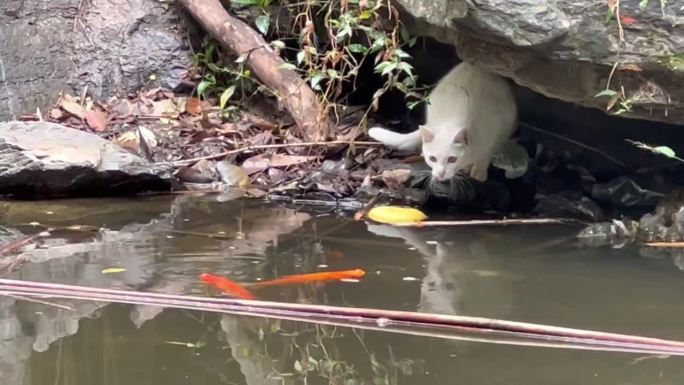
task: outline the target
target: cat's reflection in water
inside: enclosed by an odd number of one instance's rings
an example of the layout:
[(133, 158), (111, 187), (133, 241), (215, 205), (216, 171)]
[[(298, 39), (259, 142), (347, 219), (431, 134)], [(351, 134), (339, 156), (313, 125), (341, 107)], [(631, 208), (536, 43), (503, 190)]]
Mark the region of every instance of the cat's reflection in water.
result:
[(512, 292), (509, 279), (505, 279), (507, 275), (501, 272), (500, 260), (489, 254), (487, 246), (483, 241), (474, 240), (473, 233), (465, 233), (459, 236), (455, 234), (451, 241), (432, 241), (434, 233), (420, 229), (373, 224), (368, 224), (368, 230), (376, 235), (403, 239), (410, 247), (414, 248), (423, 256), (425, 268), (420, 288), (420, 300), (416, 310), (420, 312), (500, 318), (505, 318), (510, 313), (512, 302)]

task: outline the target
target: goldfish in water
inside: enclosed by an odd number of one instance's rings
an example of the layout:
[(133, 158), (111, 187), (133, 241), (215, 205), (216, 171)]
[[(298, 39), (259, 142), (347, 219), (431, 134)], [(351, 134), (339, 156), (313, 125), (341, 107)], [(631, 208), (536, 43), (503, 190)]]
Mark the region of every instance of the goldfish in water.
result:
[(305, 284), (333, 280), (362, 278), (367, 273), (361, 269), (352, 269), (354, 270), (336, 271), (324, 272), (305, 274), (291, 275), (267, 281), (259, 282), (252, 284), (251, 287), (259, 288), (263, 287), (284, 285), (293, 284)]
[(201, 281), (218, 289), (227, 294), (240, 299), (252, 300), (256, 298), (251, 292), (242, 286), (224, 277), (210, 274), (206, 273), (202, 273), (199, 277)]

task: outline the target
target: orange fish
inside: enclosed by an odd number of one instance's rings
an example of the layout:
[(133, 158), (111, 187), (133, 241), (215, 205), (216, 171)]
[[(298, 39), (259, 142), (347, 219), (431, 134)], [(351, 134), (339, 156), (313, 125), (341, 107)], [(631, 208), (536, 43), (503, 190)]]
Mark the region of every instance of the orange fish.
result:
[(272, 286), (295, 284), (305, 284), (324, 281), (335, 280), (361, 278), (367, 273), (361, 269), (352, 269), (354, 270), (336, 271), (315, 273), (294, 275), (286, 276), (272, 280), (254, 283), (254, 284), (250, 286), (258, 288)]
[(224, 277), (220, 276), (204, 273), (199, 276), (201, 281), (216, 288), (229, 295), (242, 299), (251, 300), (255, 299), (255, 296), (248, 290), (242, 286)]

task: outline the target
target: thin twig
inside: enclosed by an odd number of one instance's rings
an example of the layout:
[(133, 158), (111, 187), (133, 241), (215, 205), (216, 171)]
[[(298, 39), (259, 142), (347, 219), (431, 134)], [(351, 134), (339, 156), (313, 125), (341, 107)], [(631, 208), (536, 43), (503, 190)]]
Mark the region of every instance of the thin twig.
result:
[(413, 222), (395, 223), (394, 226), (405, 227), (428, 227), (451, 226), (474, 226), (497, 225), (519, 225), (542, 224), (565, 224), (574, 221), (570, 219), (542, 218), (522, 218), (520, 219), (505, 219), (483, 220), (470, 220), (448, 221), (429, 221)]
[(660, 248), (684, 248), (684, 242), (649, 242), (644, 244), (647, 245), (645, 246)]
[(557, 134), (547, 131), (524, 122), (520, 122), (520, 125), (526, 128), (534, 131), (539, 132), (566, 142), (571, 143), (578, 146), (598, 154), (602, 156), (621, 167), (625, 168), (627, 167), (624, 163), (619, 160), (596, 148), (573, 139)]
[(16, 240), (9, 243), (0, 247), (0, 255), (7, 254), (13, 252), (35, 240), (43, 236), (45, 232), (53, 232), (55, 228), (48, 228), (43, 231), (39, 233)]
[(13, 294), (5, 294), (9, 297), (13, 298), (17, 300), (29, 302), (36, 303), (52, 307), (69, 311), (74, 312), (75, 310), (74, 308), (64, 305), (58, 304), (53, 302), (41, 300), (34, 297), (29, 297), (21, 295)]
[(251, 151), (269, 149), (289, 148), (302, 147), (314, 147), (319, 146), (326, 147), (330, 147), (338, 145), (349, 145), (372, 146), (381, 146), (380, 142), (360, 141), (336, 140), (335, 141), (317, 142), (310, 142), (288, 143), (261, 145), (256, 145), (243, 147), (236, 149), (206, 156), (171, 162), (161, 162), (161, 164), (168, 164), (174, 166), (181, 166), (193, 163), (202, 160), (210, 160)]
[(239, 238), (239, 234), (231, 235), (212, 233), (207, 233), (187, 231), (170, 229), (165, 232), (182, 235), (187, 235), (201, 237), (205, 237), (214, 239), (227, 240), (234, 240)]
[(372, 199), (366, 203), (362, 209), (356, 213), (355, 212), (354, 219), (357, 220), (362, 220), (374, 206), (378, 203), (380, 199), (383, 195), (382, 192), (378, 192), (378, 193), (374, 195)]

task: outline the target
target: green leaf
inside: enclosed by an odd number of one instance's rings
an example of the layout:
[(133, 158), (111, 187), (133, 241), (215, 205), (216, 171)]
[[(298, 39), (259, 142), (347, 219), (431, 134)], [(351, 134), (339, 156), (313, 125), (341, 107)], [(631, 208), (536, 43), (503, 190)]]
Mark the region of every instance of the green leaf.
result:
[(198, 97), (203, 97), (206, 91), (213, 83), (211, 82), (207, 79), (204, 79), (198, 84), (197, 89), (197, 93)]
[(297, 67), (294, 64), (290, 63), (283, 63), (278, 67), (282, 69), (292, 70), (296, 70)]
[(270, 24), (270, 15), (260, 15), (262, 16), (257, 17), (255, 21), (255, 24), (257, 28), (262, 35), (267, 35)]
[(327, 71), (326, 69), (326, 73), (330, 79), (335, 79), (340, 77), (339, 72), (333, 69), (328, 69)]
[(643, 11), (646, 8), (649, 2), (649, 0), (642, 0), (639, 2), (639, 6)]
[(286, 46), (284, 42), (280, 40), (275, 40), (270, 43), (275, 49), (282, 50), (286, 48)]
[(336, 36), (336, 39), (339, 41), (343, 40), (344, 37), (351, 37), (352, 33), (352, 29), (350, 25), (345, 25), (344, 27), (339, 30)]
[(358, 17), (361, 20), (367, 20), (372, 18), (373, 16), (373, 12), (370, 10), (365, 10), (361, 12)]
[(296, 360), (294, 364), (294, 368), (296, 371), (301, 373), (303, 370), (302, 364), (301, 364), (299, 360)]
[(402, 24), (401, 27), (400, 31), (400, 35), (402, 39), (404, 42), (408, 42), (411, 38), (410, 34), (407, 28)]
[(320, 83), (323, 80), (324, 76), (322, 73), (319, 72), (315, 74), (310, 78), (310, 82), (312, 89), (320, 91), (321, 90)]
[(228, 3), (230, 3), (231, 7), (236, 7), (255, 6), (260, 4), (259, 0), (232, 0)]
[(229, 87), (224, 90), (220, 97), (220, 108), (223, 110), (226, 106), (228, 101), (232, 96), (235, 92), (235, 87), (234, 85)]
[(675, 151), (670, 148), (666, 146), (660, 146), (653, 148), (653, 152), (658, 153), (665, 156), (669, 158), (673, 158), (677, 157)]
[(301, 64), (304, 61), (306, 54), (304, 50), (300, 50), (297, 54), (296, 56), (297, 64)]
[(593, 96), (596, 97), (604, 97), (602, 96), (612, 97), (616, 95), (617, 93), (617, 92), (611, 89), (605, 89)]
[(206, 65), (209, 70), (213, 72), (222, 72), (222, 68), (220, 67), (214, 63), (208, 62)]
[(373, 41), (371, 48), (374, 50), (382, 48), (385, 46), (385, 37), (384, 35), (380, 37), (379, 37)]
[(401, 62), (397, 64), (397, 68), (403, 71), (410, 76), (414, 75), (413, 74), (412, 70), (413, 68), (413, 66), (406, 62)]
[(374, 72), (379, 73), (383, 73), (387, 67), (394, 63), (386, 61), (385, 61), (376, 65), (374, 69)]
[(391, 63), (383, 69), (381, 73), (382, 75), (386, 75), (392, 72), (398, 65), (397, 63)]
[(409, 58), (411, 57), (410, 54), (409, 54), (404, 51), (400, 49), (396, 49), (395, 52), (396, 55), (401, 58)]
[(125, 272), (127, 270), (124, 268), (107, 268), (102, 270), (102, 274), (109, 274)]
[(346, 47), (350, 52), (355, 53), (364, 53), (368, 50), (367, 49), (364, 45), (360, 44), (351, 44)]

